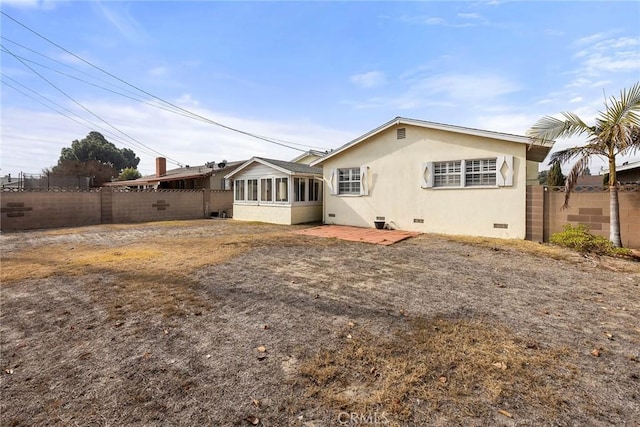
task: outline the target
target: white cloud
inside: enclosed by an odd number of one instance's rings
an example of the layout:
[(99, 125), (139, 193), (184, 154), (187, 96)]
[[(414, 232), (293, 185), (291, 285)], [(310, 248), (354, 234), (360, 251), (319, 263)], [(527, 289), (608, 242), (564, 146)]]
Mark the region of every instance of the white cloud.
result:
[(46, 10), (44, 11), (52, 10), (56, 7), (56, 3), (61, 3), (66, 0), (0, 0), (0, 6), (10, 6), (16, 8), (35, 9)]
[(588, 87), (601, 86), (611, 81), (603, 79), (604, 76), (608, 77), (616, 73), (635, 73), (637, 79), (637, 72), (640, 68), (640, 39), (629, 37), (605, 38), (607, 33), (599, 33), (579, 40), (574, 44), (582, 46), (572, 57), (578, 62), (577, 68), (570, 73), (576, 76), (566, 87), (583, 88)]
[(352, 75), (350, 78), (351, 82), (360, 87), (367, 88), (371, 88), (381, 86), (386, 84), (387, 80), (384, 73), (379, 71), (372, 71), (364, 73)]
[(458, 13), (457, 16), (461, 18), (470, 19), (482, 19), (482, 16), (476, 13)]
[[(82, 101), (89, 109), (138, 141), (183, 164), (198, 165), (211, 160), (244, 160), (256, 155), (286, 160), (296, 157), (301, 152), (236, 133), (211, 124), (200, 122), (147, 105)], [(68, 147), (74, 139), (83, 139), (92, 129), (103, 133), (107, 139), (121, 148), (126, 147), (132, 148), (141, 159), (139, 168), (143, 174), (154, 173), (156, 154), (138, 146), (111, 128), (93, 119), (97, 126), (83, 126), (52, 112), (30, 110), (14, 108), (3, 108), (1, 175), (23, 172), (38, 173), (44, 168), (55, 164), (63, 147)], [(237, 117), (198, 107), (199, 101), (186, 93), (176, 102), (193, 112), (229, 126), (252, 133), (321, 149), (335, 148), (352, 139), (358, 133), (328, 128), (308, 120), (295, 120), (272, 121)], [(21, 150), (10, 150), (11, 146), (22, 146)], [(305, 151), (309, 147), (293, 145)]]
[(157, 78), (163, 78), (168, 76), (169, 72), (168, 68), (164, 66), (159, 66), (151, 69), (147, 71), (147, 73), (150, 77)]
[(608, 36), (607, 33), (601, 32), (594, 34), (577, 39), (574, 43), (575, 45), (580, 46), (593, 44), (593, 43), (598, 41)]
[(480, 99), (488, 101), (500, 96), (518, 91), (521, 87), (508, 79), (500, 77), (496, 75), (484, 75), (446, 74), (445, 75), (431, 76), (425, 78), (413, 85), (412, 90), (428, 95), (438, 95), (448, 99), (461, 100), (476, 100)]
[[(149, 39), (149, 37), (137, 20), (129, 13), (128, 8), (124, 8), (119, 4), (115, 2), (111, 2), (108, 8), (103, 2), (94, 2), (92, 4), (97, 11), (109, 22), (130, 42), (141, 44), (146, 43)], [(115, 10), (117, 6), (119, 10)]]
[(583, 99), (582, 97), (578, 96), (573, 98), (568, 102), (573, 103), (581, 102)]
[(424, 23), (425, 23), (428, 25), (444, 25), (446, 22), (446, 20), (442, 18), (436, 17), (430, 17), (424, 19)]

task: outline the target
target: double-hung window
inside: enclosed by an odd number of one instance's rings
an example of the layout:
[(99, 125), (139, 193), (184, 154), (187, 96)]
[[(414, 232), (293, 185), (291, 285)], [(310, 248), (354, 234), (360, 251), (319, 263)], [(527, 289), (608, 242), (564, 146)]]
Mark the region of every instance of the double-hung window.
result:
[(450, 161), (446, 162), (433, 162), (433, 187), (459, 187), (461, 184), (461, 161)]
[(235, 180), (235, 186), (234, 184), (235, 190), (235, 200), (238, 201), (244, 201), (245, 199), (245, 181), (243, 180)]
[(257, 201), (258, 199), (258, 180), (256, 179), (248, 179), (247, 182), (247, 200), (250, 201)]
[(361, 179), (360, 171), (360, 167), (356, 168), (352, 168), (338, 169), (338, 194), (360, 194)]
[(480, 159), (460, 160), (433, 162), (426, 162), (422, 164), (422, 188), (441, 187), (449, 188), (472, 187), (504, 187), (513, 185), (514, 167), (514, 160), (512, 155), (502, 155), (497, 157)]
[(468, 160), (465, 163), (465, 186), (492, 186), (496, 185), (496, 158), (490, 159)]

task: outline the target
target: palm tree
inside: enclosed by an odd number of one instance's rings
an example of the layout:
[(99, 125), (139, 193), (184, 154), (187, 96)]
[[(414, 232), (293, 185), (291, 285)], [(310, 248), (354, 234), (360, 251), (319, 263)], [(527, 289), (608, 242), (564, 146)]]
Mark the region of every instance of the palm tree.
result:
[(573, 159), (577, 159), (565, 181), (565, 199), (563, 208), (568, 207), (570, 193), (574, 187), (578, 178), (587, 167), (592, 156), (602, 156), (608, 160), (609, 168), (610, 216), (610, 239), (616, 247), (622, 247), (620, 231), (618, 193), (618, 186), (616, 176), (616, 156), (631, 154), (640, 148), (640, 82), (636, 82), (630, 89), (621, 91), (619, 99), (613, 97), (605, 101), (605, 109), (599, 113), (595, 120), (595, 124), (590, 126), (574, 113), (568, 112), (562, 112), (563, 120), (548, 116), (541, 118), (527, 131), (527, 135), (534, 140), (541, 140), (547, 142), (560, 138), (575, 136), (586, 136), (588, 142), (583, 146), (570, 148), (552, 154), (550, 163), (557, 162), (565, 163)]

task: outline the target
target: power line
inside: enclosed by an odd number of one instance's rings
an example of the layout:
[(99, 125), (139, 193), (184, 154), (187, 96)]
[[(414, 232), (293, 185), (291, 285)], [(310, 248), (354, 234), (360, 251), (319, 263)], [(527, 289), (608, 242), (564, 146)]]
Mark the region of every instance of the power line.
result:
[(181, 163), (147, 146), (105, 120), (69, 95), (64, 91), (30, 66), (24, 61), (14, 54), (10, 50), (5, 47), (3, 47), (7, 52), (14, 57), (26, 67), (58, 91), (64, 96), (93, 116), (99, 120), (136, 143), (158, 154), (179, 165), (182, 164)]
[[(196, 118), (208, 123), (225, 129), (280, 146), (299, 151), (305, 152), (307, 150), (290, 146), (275, 139), (245, 131), (226, 125), (185, 109), (148, 92), (122, 79), (100, 67), (88, 61), (58, 44), (22, 23), (0, 10), (1, 14), (39, 37), (93, 68), (113, 78), (122, 83), (143, 93), (148, 96), (187, 114), (192, 118)], [(309, 148), (315, 148), (311, 146), (305, 146)], [(297, 145), (304, 146), (303, 144), (295, 144)]]
[[(64, 111), (65, 111), (77, 117), (77, 119), (47, 104), (10, 84), (3, 80), (2, 83), (20, 93), (24, 96), (33, 100), (38, 103), (55, 112), (79, 124), (84, 127), (88, 125), (89, 129), (99, 129), (112, 140), (134, 149), (139, 150), (144, 154), (154, 157), (157, 155), (154, 152), (139, 148), (124, 141), (103, 127), (92, 122), (80, 116), (74, 112), (39, 93), (27, 87), (21, 83), (10, 77), (0, 73), (4, 79), (9, 79), (18, 85), (40, 97)], [(86, 123), (82, 123), (80, 120), (84, 121)]]

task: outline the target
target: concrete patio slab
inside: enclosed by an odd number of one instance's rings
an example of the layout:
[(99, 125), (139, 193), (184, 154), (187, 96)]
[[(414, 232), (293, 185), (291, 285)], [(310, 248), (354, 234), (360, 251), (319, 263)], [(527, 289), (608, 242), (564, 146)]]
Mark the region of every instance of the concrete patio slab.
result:
[(325, 225), (296, 231), (293, 233), (310, 236), (332, 238), (336, 238), (344, 240), (384, 245), (388, 246), (411, 237), (414, 237), (422, 233), (397, 230), (380, 230), (372, 228), (368, 228), (334, 225)]

